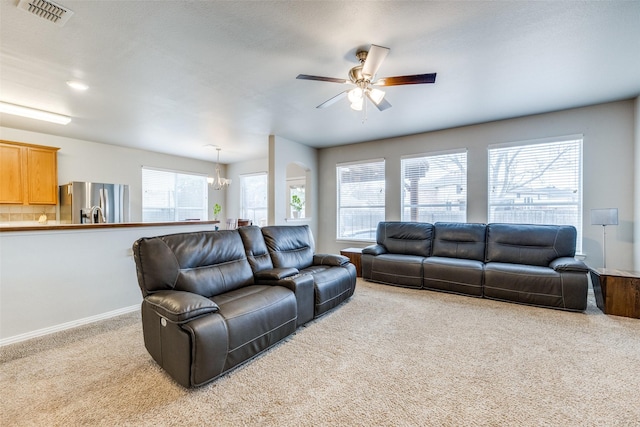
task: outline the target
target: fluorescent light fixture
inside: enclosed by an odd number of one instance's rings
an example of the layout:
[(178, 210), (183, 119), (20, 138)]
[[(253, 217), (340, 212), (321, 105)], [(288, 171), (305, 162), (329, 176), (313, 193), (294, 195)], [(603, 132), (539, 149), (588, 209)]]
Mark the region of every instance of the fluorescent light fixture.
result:
[(45, 111), (8, 103), (0, 101), (0, 113), (3, 113), (25, 117), (65, 125), (71, 121), (71, 117)]
[(72, 88), (79, 91), (84, 91), (88, 90), (89, 86), (82, 82), (73, 80), (70, 80), (66, 82), (67, 85)]

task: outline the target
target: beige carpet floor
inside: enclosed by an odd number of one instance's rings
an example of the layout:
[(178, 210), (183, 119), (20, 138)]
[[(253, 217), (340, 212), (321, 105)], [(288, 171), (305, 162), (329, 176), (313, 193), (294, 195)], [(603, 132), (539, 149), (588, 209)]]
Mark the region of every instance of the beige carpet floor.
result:
[(640, 320), (604, 315), (596, 307), (591, 295), (587, 313), (571, 313), (427, 291), (417, 291), (359, 281), (354, 297), (336, 310), (302, 328), (297, 333), (259, 357), (206, 386), (188, 391), (175, 383), (152, 361), (143, 346), (139, 314), (132, 314), (2, 348), (0, 356), (1, 394), (1, 426), (253, 426), (640, 426)]

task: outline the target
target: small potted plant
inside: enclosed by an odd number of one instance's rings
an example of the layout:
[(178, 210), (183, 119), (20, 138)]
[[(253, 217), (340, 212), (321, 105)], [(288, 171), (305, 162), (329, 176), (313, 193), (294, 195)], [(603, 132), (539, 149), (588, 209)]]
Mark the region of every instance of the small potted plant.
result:
[(221, 211), (221, 205), (220, 205), (217, 203), (216, 202), (213, 208), (214, 220), (218, 220), (218, 215)]
[(293, 209), (293, 217), (295, 218), (299, 218), (304, 205), (304, 203), (300, 198), (298, 195), (295, 194), (291, 196), (291, 200), (290, 204)]

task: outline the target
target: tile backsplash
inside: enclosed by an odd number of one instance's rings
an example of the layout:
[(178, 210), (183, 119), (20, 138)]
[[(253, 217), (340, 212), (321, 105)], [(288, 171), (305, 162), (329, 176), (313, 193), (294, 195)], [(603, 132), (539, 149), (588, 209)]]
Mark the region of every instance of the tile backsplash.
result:
[(48, 221), (56, 221), (56, 205), (16, 205), (0, 204), (0, 223), (5, 222), (13, 222), (38, 221), (40, 217), (43, 213), (46, 214)]

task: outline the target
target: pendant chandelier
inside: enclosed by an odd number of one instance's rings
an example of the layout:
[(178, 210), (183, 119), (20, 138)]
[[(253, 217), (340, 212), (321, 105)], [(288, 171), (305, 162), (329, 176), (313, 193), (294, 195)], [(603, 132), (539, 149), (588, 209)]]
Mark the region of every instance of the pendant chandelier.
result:
[(208, 181), (212, 186), (214, 190), (221, 190), (227, 187), (231, 183), (231, 179), (223, 178), (220, 175), (220, 166), (219, 159), (221, 148), (215, 147), (218, 152), (217, 157), (217, 162), (215, 168), (215, 178), (209, 178)]

